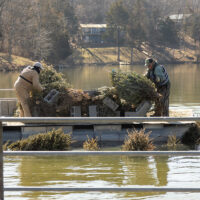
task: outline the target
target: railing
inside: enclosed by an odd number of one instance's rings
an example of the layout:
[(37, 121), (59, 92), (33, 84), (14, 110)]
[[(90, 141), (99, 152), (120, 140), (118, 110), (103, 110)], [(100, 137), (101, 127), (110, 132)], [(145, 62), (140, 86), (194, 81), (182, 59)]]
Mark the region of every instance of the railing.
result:
[(120, 156), (124, 155), (129, 156), (200, 156), (200, 151), (6, 151), (2, 154), (5, 156), (97, 156), (101, 155), (108, 156)]
[(14, 91), (14, 89), (12, 88), (9, 88), (5, 89), (0, 89), (0, 91)]
[(200, 117), (26, 117), (22, 118), (12, 117), (0, 117), (0, 121), (3, 122), (19, 122), (37, 124), (61, 124), (72, 125), (70, 124), (77, 125), (88, 125), (105, 124), (103, 125), (110, 124), (132, 124), (136, 122), (137, 123), (151, 122), (168, 123), (191, 122), (200, 121)]
[(14, 188), (5, 188), (5, 191), (72, 191), (81, 192), (85, 191), (90, 192), (94, 191), (99, 192), (200, 192), (200, 188), (179, 188), (161, 187), (130, 187), (132, 188), (124, 187), (112, 188), (108, 187), (102, 188), (94, 188), (96, 187), (88, 188), (74, 188), (76, 187), (70, 188), (60, 188), (34, 187), (16, 187)]
[(2, 145), (3, 126), (2, 125), (3, 122), (16, 122), (44, 124), (79, 124), (83, 125), (94, 124), (128, 124), (136, 122), (177, 122), (196, 121), (200, 121), (200, 117), (185, 117), (181, 118), (169, 117), (150, 117), (152, 118), (144, 117), (114, 117), (116, 118), (108, 117), (64, 117), (60, 118), (48, 117), (47, 118), (39, 117), (34, 118), (30, 117), (24, 118), (4, 117), (0, 117), (0, 200), (4, 200), (4, 191), (88, 191), (111, 192), (172, 192), (200, 192), (200, 188), (183, 188), (179, 187), (175, 188), (163, 187), (133, 187), (107, 188), (109, 187), (103, 188), (56, 188), (34, 187), (26, 187), (4, 188), (3, 175), (3, 156), (9, 156), (20, 155), (24, 156), (29, 155), (87, 155), (121, 155), (144, 156), (155, 156), (159, 155), (166, 156), (200, 156), (200, 151), (161, 151), (163, 152), (155, 151), (147, 151), (127, 152), (121, 151), (115, 152), (111, 151), (95, 152), (88, 152), (82, 151), (78, 152), (74, 151), (64, 151), (50, 152), (46, 151), (38, 152), (31, 151), (25, 152), (3, 152)]

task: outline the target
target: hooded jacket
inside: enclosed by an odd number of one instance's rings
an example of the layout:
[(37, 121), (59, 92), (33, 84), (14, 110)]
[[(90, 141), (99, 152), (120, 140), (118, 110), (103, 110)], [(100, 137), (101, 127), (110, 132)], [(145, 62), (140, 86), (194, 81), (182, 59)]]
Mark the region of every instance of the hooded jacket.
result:
[(14, 85), (15, 89), (17, 90), (21, 90), (25, 89), (28, 92), (32, 90), (33, 89), (35, 89), (39, 91), (42, 91), (43, 89), (39, 81), (39, 75), (38, 73), (33, 67), (29, 66), (25, 68), (21, 73)]
[(149, 79), (153, 82), (154, 82), (157, 87), (160, 87), (165, 85), (169, 82), (169, 78), (168, 74), (166, 70), (163, 66), (158, 64), (159, 63), (155, 63), (153, 67), (153, 68), (148, 70), (146, 75), (148, 79)]

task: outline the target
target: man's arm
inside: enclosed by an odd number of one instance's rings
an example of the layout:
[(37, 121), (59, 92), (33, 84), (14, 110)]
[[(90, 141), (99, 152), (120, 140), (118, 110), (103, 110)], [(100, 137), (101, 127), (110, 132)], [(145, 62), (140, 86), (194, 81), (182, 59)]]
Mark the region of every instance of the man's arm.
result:
[(165, 81), (165, 76), (163, 72), (163, 68), (161, 66), (157, 66), (155, 69), (154, 73), (156, 77), (156, 82), (158, 83), (163, 81), (164, 79)]
[(149, 70), (146, 70), (145, 74), (144, 72), (144, 76), (146, 76), (149, 80), (150, 78), (150, 71)]
[(39, 76), (35, 70), (35, 73), (33, 75), (33, 80), (32, 81), (34, 89), (35, 89), (41, 92), (43, 89), (39, 81)]

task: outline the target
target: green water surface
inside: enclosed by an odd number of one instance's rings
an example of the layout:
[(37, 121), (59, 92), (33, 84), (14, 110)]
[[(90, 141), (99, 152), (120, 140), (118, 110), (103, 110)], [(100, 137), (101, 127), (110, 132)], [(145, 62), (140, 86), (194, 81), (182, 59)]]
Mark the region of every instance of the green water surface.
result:
[[(185, 157), (181, 156), (173, 157), (163, 157), (155, 156), (143, 157), (121, 156), (37, 156), (26, 156), (22, 157), (4, 157), (4, 187), (24, 187), (28, 186), (43, 187), (143, 187), (154, 186), (183, 187), (200, 187), (200, 157)], [(199, 198), (199, 193), (165, 193), (141, 192), (137, 193), (133, 192), (5, 192), (5, 200), (48, 200), (55, 199), (64, 200), (68, 199), (73, 200), (106, 200), (110, 199), (115, 200), (155, 199), (156, 200), (160, 199), (169, 200), (167, 199), (195, 200)]]

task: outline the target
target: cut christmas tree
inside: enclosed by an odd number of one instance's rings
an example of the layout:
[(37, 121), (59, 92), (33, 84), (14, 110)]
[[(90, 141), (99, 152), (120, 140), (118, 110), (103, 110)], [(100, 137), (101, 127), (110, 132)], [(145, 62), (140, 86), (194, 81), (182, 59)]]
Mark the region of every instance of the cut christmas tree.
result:
[(142, 102), (145, 101), (154, 101), (158, 98), (158, 94), (155, 87), (154, 83), (142, 75), (140, 75), (134, 72), (125, 73), (120, 71), (116, 72), (117, 71), (112, 71), (111, 76), (113, 88), (114, 86), (120, 99), (124, 99), (127, 103), (132, 104), (136, 107)]

